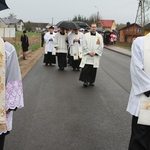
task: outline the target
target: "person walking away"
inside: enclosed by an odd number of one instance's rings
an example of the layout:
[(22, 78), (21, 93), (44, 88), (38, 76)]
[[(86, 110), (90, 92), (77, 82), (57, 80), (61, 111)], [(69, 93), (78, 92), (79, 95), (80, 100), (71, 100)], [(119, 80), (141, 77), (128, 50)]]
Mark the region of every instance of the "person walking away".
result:
[[(132, 55), (131, 59), (130, 70), (132, 85), (128, 103), (127, 110), (132, 116), (132, 125), (131, 136), (128, 150), (150, 150), (150, 140), (149, 142), (150, 136), (150, 125), (139, 124), (138, 122), (140, 114), (140, 110), (142, 103), (142, 99), (145, 98), (150, 97), (150, 69), (149, 71), (150, 65), (150, 49), (149, 45), (150, 41), (150, 34), (148, 34), (148, 35), (136, 38), (133, 42), (132, 47)], [(148, 108), (149, 110), (149, 105)]]
[(65, 32), (65, 30), (66, 29), (62, 28), (60, 30), (60, 32), (59, 32), (55, 35), (54, 46), (56, 49), (56, 53), (58, 61), (58, 64), (59, 70), (62, 70), (62, 72), (67, 65), (67, 50), (68, 36)]
[(82, 46), (83, 38), (84, 34), (77, 29), (74, 29), (74, 33), (73, 31), (69, 36), (70, 53), (72, 60), (72, 67), (74, 72), (77, 68), (78, 72), (80, 70), (79, 67), (82, 57)]
[(80, 66), (82, 68), (79, 79), (80, 81), (84, 82), (83, 85), (85, 87), (89, 86), (87, 85), (94, 86), (94, 84), (96, 77), (97, 68), (99, 68), (100, 58), (102, 55), (104, 44), (103, 45), (103, 40), (102, 36), (98, 33), (96, 31), (97, 27), (96, 23), (92, 23), (91, 25), (90, 32), (86, 34), (85, 33), (85, 38), (83, 44), (83, 53), (82, 60)]
[(44, 61), (43, 61), (45, 64), (45, 66), (48, 66), (48, 63), (51, 67), (52, 64), (56, 64), (56, 52), (54, 46), (54, 37), (55, 39), (54, 27), (52, 26), (50, 27), (49, 28), (49, 32), (46, 33), (44, 37), (45, 42), (46, 42), (45, 46), (45, 50)]
[(26, 52), (28, 51), (29, 43), (28, 36), (26, 35), (26, 31), (24, 29), (23, 34), (21, 37), (21, 42), (22, 42), (21, 46), (22, 44), (23, 56), (23, 60), (26, 60)]
[(1, 99), (0, 106), (0, 150), (3, 150), (4, 146), (5, 139), (6, 135), (8, 135), (12, 129), (13, 113), (15, 111), (20, 108), (24, 107), (23, 92), (22, 81), (21, 77), (20, 68), (18, 61), (18, 57), (17, 56), (16, 51), (13, 45), (8, 42), (5, 41), (5, 44), (2, 38), (0, 38), (0, 101)]
[(45, 30), (43, 30), (41, 34), (41, 47), (45, 46), (44, 45), (44, 40)]

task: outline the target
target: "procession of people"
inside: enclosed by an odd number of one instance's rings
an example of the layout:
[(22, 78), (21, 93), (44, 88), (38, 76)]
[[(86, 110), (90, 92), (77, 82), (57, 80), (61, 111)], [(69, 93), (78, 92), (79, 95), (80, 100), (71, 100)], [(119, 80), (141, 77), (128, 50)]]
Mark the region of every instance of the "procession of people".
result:
[[(73, 22), (63, 21), (58, 24), (59, 29), (58, 33), (54, 32), (54, 27), (50, 26), (48, 32), (43, 31), (41, 37), (41, 47), (45, 48), (44, 54), (44, 58), (43, 62), (47, 68), (53, 65), (58, 64), (58, 69), (63, 72), (67, 66), (71, 66), (73, 71), (80, 71), (79, 80), (83, 83), (83, 87), (94, 86), (97, 74), (97, 70), (100, 66), (100, 62), (103, 52), (104, 44), (109, 45), (109, 44), (114, 45), (117, 39), (117, 33), (108, 31), (106, 31), (102, 34), (97, 31), (97, 24), (93, 22), (90, 26), (90, 30), (85, 29), (81, 28), (79, 31), (79, 26)], [(131, 81), (131, 91), (129, 97), (129, 101), (127, 106), (127, 110), (132, 116), (132, 120), (131, 135), (128, 150), (150, 150), (150, 145), (149, 141), (150, 135), (150, 45), (149, 47), (150, 39), (150, 33), (145, 36), (139, 37), (134, 40), (132, 46), (132, 54), (130, 67)], [(13, 113), (19, 109), (24, 108), (23, 87), (21, 73), (17, 55), (15, 47), (10, 43), (6, 41), (0, 37), (0, 150), (4, 150), (5, 137), (10, 133), (12, 129), (13, 117)], [(25, 30), (24, 31), (20, 38), (22, 50), (23, 60), (26, 60), (26, 52), (28, 51), (29, 43), (28, 37)], [(0, 11), (8, 8), (5, 0), (1, 0), (0, 4)], [(80, 127), (79, 131), (82, 129), (79, 125), (74, 127)], [(89, 130), (93, 130), (92, 125)], [(77, 145), (74, 141), (73, 146)], [(79, 120), (79, 118), (75, 118), (75, 120)], [(68, 130), (72, 129), (72, 125)], [(66, 144), (69, 141), (65, 140)], [(87, 122), (85, 127), (88, 126)], [(96, 122), (92, 122), (93, 125)], [(65, 136), (67, 133), (65, 130)], [(107, 150), (107, 147), (103, 148)], [(140, 5), (142, 6), (141, 0)], [(58, 117), (60, 115), (55, 115)], [(78, 22), (79, 24), (82, 22)], [(56, 122), (57, 124), (60, 122)], [(75, 122), (71, 122), (71, 124)], [(67, 121), (68, 124), (68, 118)], [(40, 147), (41, 150), (41, 144)]]
[[(60, 27), (60, 28), (59, 32), (55, 33), (54, 32), (54, 28), (53, 26), (49, 27), (49, 31), (44, 35), (45, 45), (45, 51), (44, 60), (45, 66), (56, 64), (56, 56), (57, 58), (58, 66), (59, 70), (63, 71), (70, 64), (72, 67), (73, 71), (80, 71), (81, 67), (81, 71), (80, 75), (79, 80), (83, 82), (83, 86), (86, 87), (90, 86), (94, 86), (94, 84), (96, 77), (97, 68), (99, 68), (100, 58), (102, 56), (104, 44), (102, 35), (97, 32), (96, 31), (97, 27), (96, 23), (92, 23), (90, 29), (90, 31), (84, 34), (84, 33), (79, 31), (79, 28), (73, 27), (76, 29), (70, 29), (69, 31), (63, 27)], [(67, 57), (69, 60), (69, 64), (67, 64)]]

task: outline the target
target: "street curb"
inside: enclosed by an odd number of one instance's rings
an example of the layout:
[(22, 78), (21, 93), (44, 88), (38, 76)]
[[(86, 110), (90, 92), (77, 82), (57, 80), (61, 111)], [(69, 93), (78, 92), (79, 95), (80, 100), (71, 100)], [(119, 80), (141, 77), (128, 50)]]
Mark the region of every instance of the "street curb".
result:
[(118, 53), (126, 56), (131, 57), (131, 55), (127, 54), (124, 53), (116, 50), (114, 50), (110, 48), (104, 46), (105, 49), (112, 51), (116, 53)]

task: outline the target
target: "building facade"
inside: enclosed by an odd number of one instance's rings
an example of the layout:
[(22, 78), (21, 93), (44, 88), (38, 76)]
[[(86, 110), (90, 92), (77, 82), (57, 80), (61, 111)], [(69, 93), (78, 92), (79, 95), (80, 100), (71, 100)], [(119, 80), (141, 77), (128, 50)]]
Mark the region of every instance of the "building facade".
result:
[(138, 37), (138, 36), (142, 36), (143, 35), (142, 28), (141, 26), (135, 23), (131, 24), (128, 22), (127, 25), (119, 30), (119, 41), (122, 42), (132, 43), (134, 39)]
[(0, 28), (14, 28), (18, 31), (23, 31), (24, 29), (24, 22), (20, 19), (13, 18), (13, 19), (4, 18), (0, 18)]
[(99, 24), (100, 22), (100, 29), (105, 30), (107, 30), (111, 32), (114, 30), (116, 30), (117, 26), (115, 20), (100, 20)]

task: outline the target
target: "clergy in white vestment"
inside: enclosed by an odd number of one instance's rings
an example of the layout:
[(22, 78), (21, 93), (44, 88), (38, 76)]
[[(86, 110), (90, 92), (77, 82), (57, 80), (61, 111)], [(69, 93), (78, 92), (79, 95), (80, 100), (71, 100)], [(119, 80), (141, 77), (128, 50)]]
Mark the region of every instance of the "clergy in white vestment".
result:
[(45, 50), (44, 61), (43, 61), (45, 64), (45, 66), (51, 65), (50, 66), (53, 64), (56, 64), (56, 51), (54, 47), (54, 37), (55, 39), (54, 27), (52, 26), (50, 27), (49, 28), (49, 32), (48, 32), (44, 35), (45, 45)]
[(70, 55), (72, 59), (72, 66), (74, 72), (76, 69), (79, 71), (79, 67), (82, 57), (82, 45), (83, 41), (84, 37), (83, 39), (84, 34), (77, 29), (75, 29), (73, 33), (72, 31), (69, 35), (68, 39), (70, 50)]
[(24, 107), (23, 94), (22, 80), (21, 76), (20, 67), (18, 62), (18, 58), (16, 52), (16, 51), (13, 45), (7, 42), (4, 43), (3, 39), (1, 37), (0, 40), (0, 150), (4, 150), (3, 149), (5, 138), (5, 136), (12, 130), (13, 112), (14, 111), (16, 111), (19, 107), (19, 109), (23, 107)]
[(85, 34), (84, 40), (83, 43), (83, 50), (82, 59), (80, 65), (81, 69), (82, 68), (79, 80), (83, 82), (83, 86), (86, 87), (90, 85), (90, 86), (94, 86), (94, 84), (96, 77), (97, 68), (99, 68), (100, 63), (100, 59), (102, 55), (103, 49), (104, 43), (103, 45), (103, 40), (102, 36), (98, 33), (96, 31), (97, 27), (95, 23), (92, 23), (91, 26), (90, 32)]
[(54, 42), (54, 46), (56, 49), (56, 53), (58, 61), (58, 64), (59, 70), (64, 70), (64, 69), (67, 65), (67, 57), (68, 49), (67, 51), (68, 36), (66, 32), (65, 34), (65, 29), (62, 29), (61, 27), (60, 32), (56, 33)]
[(140, 113), (142, 102), (143, 97), (148, 98), (150, 95), (150, 34), (148, 34), (148, 35), (136, 38), (133, 43), (132, 46), (132, 54), (130, 68), (131, 77), (132, 85), (128, 103), (127, 110), (132, 116), (132, 126), (130, 142), (128, 150), (150, 150), (150, 126), (137, 123), (140, 116)]

